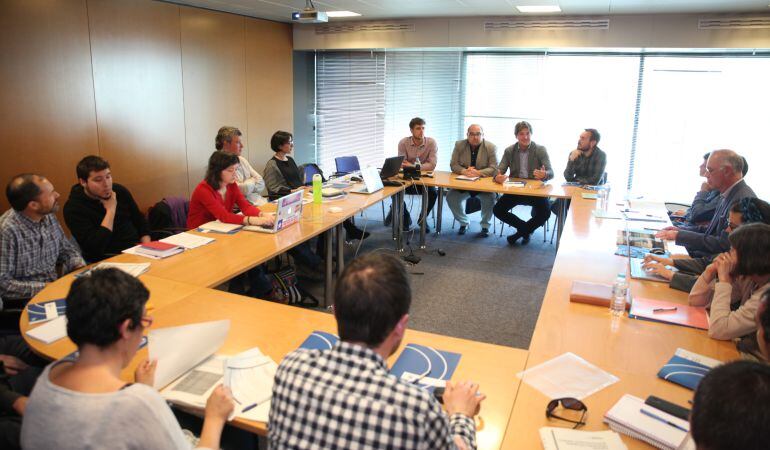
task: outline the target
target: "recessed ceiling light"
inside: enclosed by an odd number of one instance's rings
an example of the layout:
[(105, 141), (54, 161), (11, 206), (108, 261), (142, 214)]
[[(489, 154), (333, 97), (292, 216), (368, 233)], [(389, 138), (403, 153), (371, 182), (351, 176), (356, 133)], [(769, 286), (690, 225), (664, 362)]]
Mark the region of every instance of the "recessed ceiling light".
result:
[(349, 11), (327, 11), (326, 13), (328, 17), (332, 17), (336, 18), (343, 17), (352, 17), (361, 16), (361, 14), (355, 12)]
[(561, 12), (560, 6), (556, 5), (544, 5), (540, 6), (516, 6), (520, 13), (544, 13), (557, 12)]

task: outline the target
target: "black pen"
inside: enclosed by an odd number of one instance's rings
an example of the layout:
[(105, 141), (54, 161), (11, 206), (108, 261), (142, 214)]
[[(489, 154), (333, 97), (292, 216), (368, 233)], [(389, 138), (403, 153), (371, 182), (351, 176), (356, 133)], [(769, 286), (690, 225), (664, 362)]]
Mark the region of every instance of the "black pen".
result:
[(664, 312), (670, 312), (677, 311), (678, 308), (676, 307), (671, 307), (669, 308), (657, 308), (653, 309), (653, 313)]

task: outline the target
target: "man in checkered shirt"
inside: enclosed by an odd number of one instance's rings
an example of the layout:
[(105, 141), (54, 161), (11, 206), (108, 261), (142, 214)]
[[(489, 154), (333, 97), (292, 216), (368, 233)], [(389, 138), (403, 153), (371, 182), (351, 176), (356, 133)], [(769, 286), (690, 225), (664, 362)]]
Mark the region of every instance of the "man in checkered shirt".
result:
[(389, 374), (386, 359), (398, 350), (407, 327), (411, 290), (403, 264), (392, 255), (370, 254), (358, 258), (345, 268), (336, 288), (334, 309), (340, 341), (332, 350), (297, 350), (285, 357), (276, 374), (269, 420), (269, 448), (274, 449), (432, 449), (476, 448), (474, 417), (485, 396), (478, 394), (478, 385), (469, 382), (447, 383), (443, 398), (447, 413), (427, 390), (403, 381)]
[(58, 278), (57, 266), (61, 266), (62, 274), (86, 265), (78, 250), (66, 237), (54, 214), (58, 209), (58, 193), (46, 178), (33, 174), (22, 174), (13, 178), (6, 187), (6, 194), (12, 209), (3, 215), (3, 219), (0, 225), (0, 295), (5, 299), (29, 299), (39, 292), (46, 284)]

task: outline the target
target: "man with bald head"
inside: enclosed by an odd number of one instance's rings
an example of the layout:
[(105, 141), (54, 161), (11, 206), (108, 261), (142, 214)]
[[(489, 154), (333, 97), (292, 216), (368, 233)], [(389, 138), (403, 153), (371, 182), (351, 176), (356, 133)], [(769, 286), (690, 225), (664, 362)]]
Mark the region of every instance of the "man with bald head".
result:
[(4, 299), (29, 299), (43, 289), (47, 283), (58, 279), (57, 266), (61, 266), (63, 274), (84, 266), (85, 262), (77, 249), (66, 237), (54, 213), (59, 209), (58, 194), (49, 180), (44, 177), (33, 174), (22, 174), (14, 177), (7, 186), (6, 194), (12, 209), (0, 226), (0, 295)]
[(666, 227), (655, 235), (666, 240), (674, 240), (676, 244), (684, 246), (693, 257), (700, 257), (729, 251), (730, 245), (725, 231), (728, 221), (728, 215), (731, 205), (745, 197), (756, 198), (755, 192), (743, 181), (744, 159), (732, 150), (723, 149), (714, 151), (710, 155), (706, 164), (706, 178), (709, 186), (720, 192), (720, 201), (712, 219), (707, 225), (697, 225), (677, 227)]
[[(496, 146), (492, 143), (485, 140), (482, 127), (477, 124), (471, 124), (467, 131), (467, 138), (456, 142), (450, 162), (450, 166), (453, 173), (470, 177), (492, 177), (496, 174), (498, 161), (496, 153)], [(451, 189), (447, 195), (447, 203), (455, 218), (461, 224), (458, 234), (464, 235), (469, 224), (468, 218), (464, 210), (464, 201), (470, 197), (478, 197), (481, 203), (481, 210), (482, 216), (480, 237), (488, 237), (494, 201), (494, 193), (473, 192)]]

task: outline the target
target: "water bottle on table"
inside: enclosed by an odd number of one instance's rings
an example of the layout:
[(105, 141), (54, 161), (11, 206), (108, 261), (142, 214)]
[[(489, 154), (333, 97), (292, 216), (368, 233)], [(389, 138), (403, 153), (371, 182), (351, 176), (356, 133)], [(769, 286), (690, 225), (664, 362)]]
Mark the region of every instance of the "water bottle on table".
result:
[(625, 310), (628, 292), (628, 283), (626, 278), (626, 274), (623, 272), (618, 274), (613, 286), (613, 296), (610, 305), (610, 310), (613, 315), (618, 316), (622, 316)]
[(316, 204), (322, 204), (322, 178), (320, 174), (314, 174), (312, 179), (312, 183), (313, 203)]

